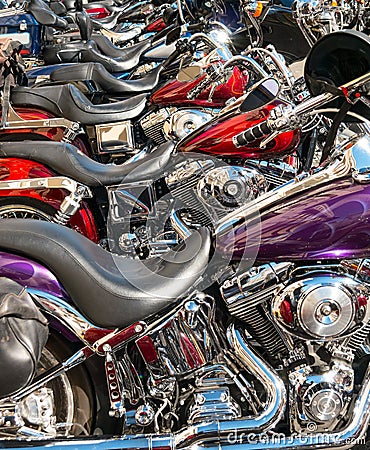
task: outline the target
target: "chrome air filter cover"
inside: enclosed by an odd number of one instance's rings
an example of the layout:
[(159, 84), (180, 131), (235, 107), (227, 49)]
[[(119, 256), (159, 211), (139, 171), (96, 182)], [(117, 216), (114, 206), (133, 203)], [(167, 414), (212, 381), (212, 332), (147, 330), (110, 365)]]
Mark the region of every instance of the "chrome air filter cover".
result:
[(351, 334), (366, 324), (369, 319), (369, 290), (366, 286), (350, 277), (331, 273), (314, 273), (296, 281), (283, 288), (274, 299), (272, 303), (272, 313), (278, 325), (291, 334), (297, 337), (310, 340), (330, 340), (341, 339)]

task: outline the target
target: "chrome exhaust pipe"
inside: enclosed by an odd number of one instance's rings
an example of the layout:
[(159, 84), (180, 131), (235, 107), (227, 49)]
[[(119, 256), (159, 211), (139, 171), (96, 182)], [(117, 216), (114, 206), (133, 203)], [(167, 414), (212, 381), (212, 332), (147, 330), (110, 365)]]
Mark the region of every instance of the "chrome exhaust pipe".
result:
[(281, 435), (271, 436), (269, 441), (267, 434), (262, 436), (257, 434), (247, 436), (245, 433), (243, 437), (239, 431), (235, 429), (235, 434), (228, 437), (228, 442), (223, 441), (213, 445), (204, 446), (199, 443), (198, 449), (203, 447), (207, 450), (220, 450), (221, 447), (227, 450), (275, 450), (279, 449), (288, 450), (306, 450), (314, 448), (316, 450), (331, 448), (329, 450), (343, 450), (365, 442), (362, 441), (366, 434), (370, 417), (370, 367), (369, 365), (365, 378), (363, 386), (357, 398), (352, 411), (352, 417), (349, 423), (345, 428), (338, 432), (318, 433), (288, 436), (282, 437)]
[[(255, 450), (275, 450), (279, 449), (292, 450), (313, 448), (317, 450), (326, 448), (341, 449), (352, 447), (366, 432), (370, 417), (370, 366), (367, 371), (362, 388), (357, 398), (352, 411), (352, 417), (346, 428), (338, 432), (322, 433), (298, 436), (290, 436), (272, 435), (269, 442), (267, 432), (282, 418), (286, 398), (284, 385), (276, 373), (250, 349), (239, 331), (232, 326), (228, 329), (228, 339), (238, 356), (264, 382), (267, 390), (268, 400), (265, 410), (256, 417), (238, 419), (231, 421), (220, 421), (191, 426), (177, 433), (164, 435), (139, 435), (105, 438), (70, 438), (62, 440), (36, 440), (35, 445), (39, 448), (52, 447), (53, 450), (92, 450), (172, 450), (192, 446), (199, 449), (203, 447), (207, 450)], [(30, 440), (12, 440), (3, 439), (1, 443), (1, 448), (16, 448), (24, 450), (29, 450)]]
[(177, 211), (173, 209), (170, 213), (169, 219), (172, 226), (175, 231), (180, 237), (181, 238), (185, 240), (187, 238), (192, 234), (192, 232), (179, 217)]
[[(286, 395), (285, 386), (275, 371), (250, 349), (242, 337), (241, 332), (231, 325), (226, 333), (230, 344), (240, 362), (254, 374), (265, 387), (267, 392), (266, 407), (258, 416), (246, 417), (239, 419), (202, 423), (190, 426), (176, 433), (165, 435), (137, 435), (106, 439), (94, 438), (55, 440), (48, 441), (45, 445), (54, 447), (52, 449), (73, 448), (80, 449), (88, 446), (96, 450), (117, 449), (130, 450), (153, 449), (158, 448), (171, 450), (177, 448), (186, 447), (207, 442), (213, 443), (225, 438), (236, 430), (240, 433), (253, 432), (260, 433), (272, 429), (277, 422), (281, 420), (285, 407)], [(12, 448), (21, 448), (21, 441), (11, 441), (16, 443)]]

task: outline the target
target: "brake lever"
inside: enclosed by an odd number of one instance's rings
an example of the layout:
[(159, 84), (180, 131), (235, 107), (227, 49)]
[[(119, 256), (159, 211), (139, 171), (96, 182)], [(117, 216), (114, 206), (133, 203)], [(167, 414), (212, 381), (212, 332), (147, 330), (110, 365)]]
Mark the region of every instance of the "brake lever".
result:
[(269, 143), (282, 132), (279, 130), (278, 132), (277, 130), (273, 132), (261, 141), (259, 147), (262, 149), (264, 149), (268, 143)]

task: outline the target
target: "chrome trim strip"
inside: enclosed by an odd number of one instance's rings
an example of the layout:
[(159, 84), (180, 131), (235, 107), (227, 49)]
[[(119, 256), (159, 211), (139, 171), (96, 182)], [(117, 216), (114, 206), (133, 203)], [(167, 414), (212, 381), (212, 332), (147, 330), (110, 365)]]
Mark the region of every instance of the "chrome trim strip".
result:
[(92, 194), (89, 188), (81, 184), (72, 179), (66, 177), (60, 176), (54, 177), (36, 178), (4, 181), (0, 181), (0, 191), (3, 190), (18, 189), (16, 190), (25, 189), (64, 189), (72, 193), (76, 192), (79, 187), (82, 186), (86, 189), (86, 197), (92, 197)]
[(72, 306), (62, 299), (33, 288), (27, 288), (27, 292), (31, 295), (33, 299), (40, 307), (43, 310), (53, 317), (57, 319), (77, 337), (86, 344), (93, 348), (93, 344), (89, 343), (83, 339), (87, 330), (92, 329), (103, 329), (94, 325), (90, 322)]
[(4, 127), (6, 129), (16, 129), (29, 128), (62, 127), (76, 131), (78, 131), (81, 125), (77, 122), (74, 122), (64, 118), (53, 118), (30, 120), (22, 119), (13, 108), (10, 104), (6, 123)]

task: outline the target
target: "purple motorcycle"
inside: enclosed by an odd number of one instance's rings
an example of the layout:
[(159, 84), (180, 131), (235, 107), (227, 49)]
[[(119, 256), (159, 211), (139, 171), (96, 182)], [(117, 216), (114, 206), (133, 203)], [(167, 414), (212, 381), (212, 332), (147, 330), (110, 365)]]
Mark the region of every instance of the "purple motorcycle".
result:
[[(235, 146), (257, 139), (264, 145), (278, 132), (297, 127), (319, 111), (334, 117), (320, 167), (261, 197), (221, 220), (212, 236), (204, 227), (190, 234), (182, 223), (183, 243), (161, 257), (143, 261), (129, 259), (109, 253), (73, 230), (51, 223), (26, 220), (0, 220), (0, 431), (2, 448), (46, 447), (61, 448), (127, 449), (226, 448), (237, 450), (348, 447), (364, 442), (370, 417), (370, 138), (360, 120), (368, 119), (370, 71), (370, 38), (357, 32), (346, 32), (353, 49), (336, 53), (337, 36), (327, 36), (310, 52), (306, 65), (306, 79), (314, 96), (296, 107), (274, 108), (267, 122), (234, 137)], [(337, 65), (340, 57), (340, 66), (330, 80), (320, 62)]]

